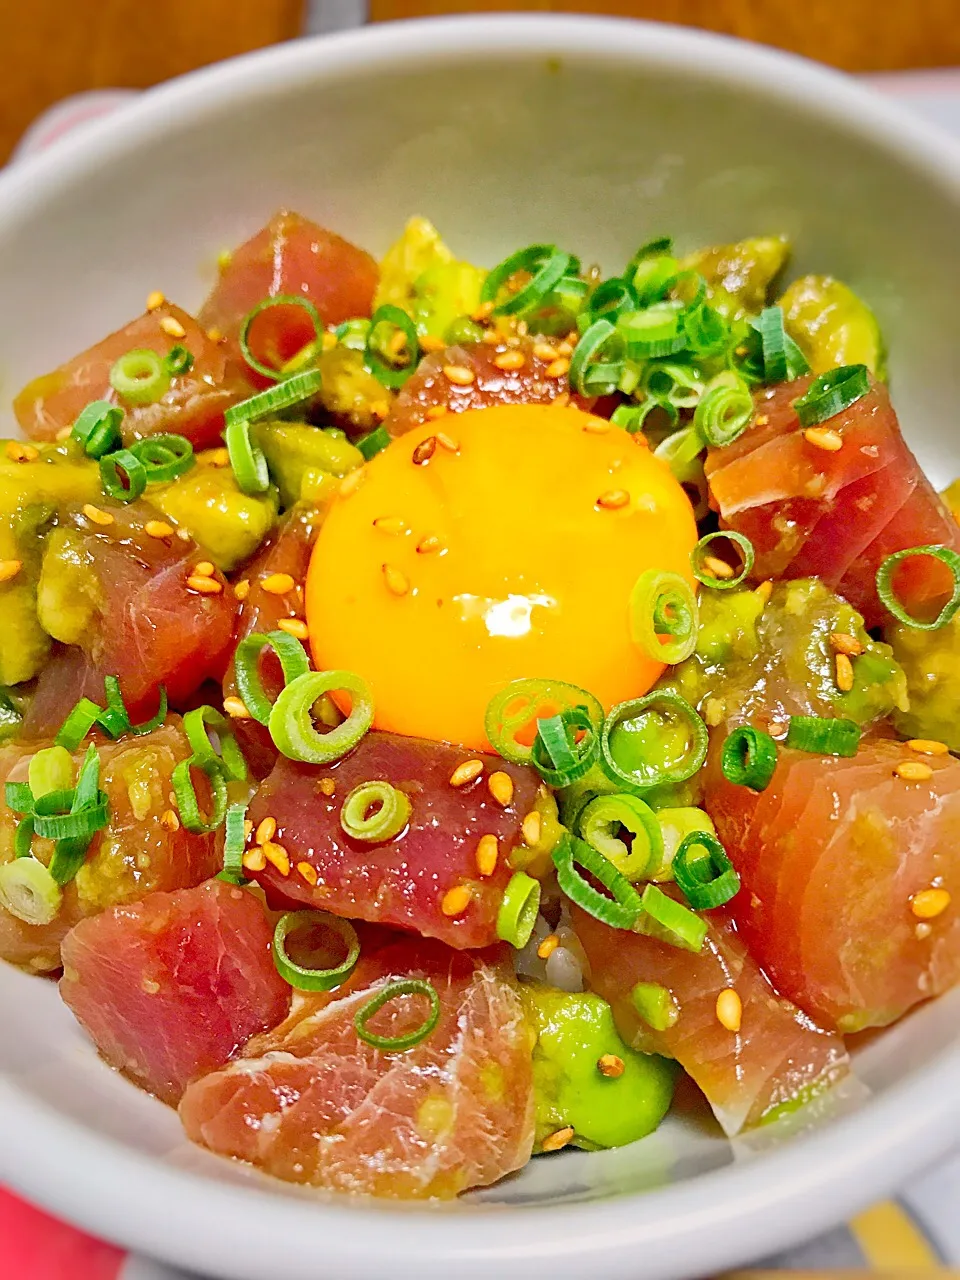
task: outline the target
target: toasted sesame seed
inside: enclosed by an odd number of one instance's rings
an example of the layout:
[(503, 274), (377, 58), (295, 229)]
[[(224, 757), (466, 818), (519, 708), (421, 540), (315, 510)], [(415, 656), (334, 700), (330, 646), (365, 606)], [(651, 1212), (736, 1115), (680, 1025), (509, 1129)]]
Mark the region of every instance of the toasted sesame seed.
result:
[(478, 870), (480, 875), (486, 877), (492, 875), (496, 869), (499, 856), (499, 844), (496, 835), (490, 834), (484, 834), (478, 842), (475, 857)]
[(616, 1054), (602, 1054), (597, 1063), (597, 1068), (601, 1075), (607, 1078), (616, 1079), (622, 1076), (625, 1070), (625, 1065), (623, 1059)]
[(475, 758), (464, 761), (456, 767), (450, 776), (449, 782), (452, 787), (462, 787), (473, 781), (482, 774), (484, 767), (483, 761)]
[(497, 771), (489, 775), (487, 786), (491, 795), (501, 807), (506, 808), (511, 804), (514, 796), (514, 782), (510, 775), (502, 771)]
[(919, 754), (938, 756), (947, 754), (949, 750), (948, 745), (938, 740), (918, 739), (913, 739), (907, 741), (904, 745), (911, 750)]
[(583, 425), (582, 431), (593, 434), (601, 434), (608, 433), (611, 428), (610, 422), (604, 419), (594, 417), (590, 417)]
[(933, 931), (933, 926), (929, 923), (925, 921), (921, 921), (916, 924), (914, 931), (915, 938), (919, 941), (924, 941), (932, 935)]
[(332, 797), (335, 792), (335, 782), (333, 778), (325, 777), (318, 781), (317, 786), (320, 792), (327, 797)]
[(394, 595), (400, 597), (404, 596), (409, 592), (410, 586), (409, 580), (398, 568), (385, 563), (381, 567), (386, 587)]
[(56, 431), (55, 440), (59, 442), (67, 440), (72, 434), (72, 426), (66, 426)]
[(296, 584), (294, 578), (288, 573), (272, 573), (263, 578), (260, 584), (263, 590), (269, 594), (279, 596), (286, 594), (292, 590)]
[(742, 1020), (742, 1004), (740, 996), (734, 988), (726, 988), (718, 994), (716, 1002), (716, 1015), (718, 1020), (725, 1029), (734, 1033), (739, 1032)]
[(947, 889), (929, 888), (916, 893), (911, 900), (911, 910), (914, 916), (922, 920), (929, 920), (938, 917), (950, 906), (951, 896)]
[(568, 406), (570, 402), (570, 395), (568, 391), (564, 391), (553, 399), (550, 403), (552, 408), (564, 408)]
[(241, 719), (247, 719), (251, 718), (250, 713), (244, 702), (237, 696), (229, 695), (223, 699), (223, 707), (224, 711), (230, 718)]
[(475, 382), (475, 375), (473, 371), (466, 366), (451, 364), (443, 367), (443, 373), (447, 380), (455, 385), (463, 387), (469, 386)]
[(212, 343), (219, 344), (224, 340), (224, 336), (221, 330), (216, 326), (211, 326), (206, 332), (207, 337)]
[(494, 359), (494, 365), (498, 368), (505, 371), (518, 371), (524, 368), (526, 362), (526, 358), (522, 351), (515, 350), (508, 350), (497, 355)]
[(245, 851), (242, 857), (242, 864), (245, 870), (254, 872), (263, 871), (267, 864), (267, 859), (263, 848), (258, 846)]
[(597, 500), (597, 505), (602, 508), (612, 510), (623, 508), (629, 504), (630, 500), (630, 494), (625, 490), (621, 489), (607, 490), (599, 496)]
[(546, 375), (551, 378), (560, 378), (566, 376), (569, 371), (570, 365), (570, 361), (565, 357), (559, 357), (548, 365), (545, 371)]
[(922, 761), (908, 760), (897, 764), (894, 768), (894, 774), (905, 781), (914, 782), (921, 782), (926, 781), (932, 777), (933, 773), (932, 767)]
[(287, 618), (281, 619), (277, 622), (277, 628), (299, 640), (304, 641), (309, 638), (309, 630), (305, 621), (298, 618)]
[(146, 301), (146, 311), (151, 312), (157, 310), (165, 304), (166, 300), (164, 293), (159, 290), (154, 290), (148, 294)]
[(419, 442), (414, 449), (411, 456), (414, 465), (425, 465), (435, 453), (437, 445), (437, 436), (431, 435)]
[(851, 657), (858, 656), (864, 652), (864, 645), (854, 636), (847, 633), (835, 632), (830, 634), (828, 638), (830, 646), (839, 654)]
[(843, 652), (838, 652), (835, 658), (835, 677), (838, 690), (844, 693), (849, 692), (853, 689), (854, 681), (854, 672), (851, 658)]
[(173, 536), (174, 531), (173, 527), (164, 521), (158, 520), (150, 520), (144, 525), (144, 530), (147, 535), (154, 538), (163, 539)]
[(312, 886), (316, 886), (318, 879), (318, 875), (316, 869), (308, 862), (302, 861), (297, 864), (297, 870), (300, 875), (306, 882)]
[(447, 434), (443, 432), (437, 432), (436, 437), (437, 443), (448, 452), (455, 454), (459, 452), (459, 443)]
[(222, 592), (223, 588), (222, 584), (217, 580), (209, 576), (203, 575), (192, 575), (187, 578), (186, 582), (189, 589), (199, 594), (206, 595), (218, 594)]
[(436, 535), (427, 535), (418, 542), (416, 549), (418, 554), (428, 554), (443, 550), (443, 544), (440, 538)]
[(256, 829), (255, 840), (258, 845), (263, 845), (272, 840), (276, 833), (277, 829), (277, 823), (275, 817), (269, 816), (261, 820)]
[(425, 417), (430, 420), (436, 420), (447, 415), (449, 411), (448, 406), (441, 404), (431, 406), (426, 411)]
[(575, 1136), (575, 1129), (569, 1126), (556, 1131), (552, 1134), (546, 1137), (541, 1144), (541, 1150), (544, 1152), (555, 1152), (560, 1150), (567, 1146)]
[(755, 595), (760, 598), (764, 606), (768, 603), (772, 595), (773, 589), (773, 583), (770, 579), (758, 585), (755, 589)]
[(344, 498), (348, 498), (359, 489), (366, 479), (366, 471), (364, 467), (360, 467), (347, 475), (341, 482), (339, 488), (339, 495)]
[(250, 582), (246, 578), (235, 583), (233, 588), (235, 596), (238, 600), (243, 601), (248, 597), (250, 589)]
[(20, 571), (22, 567), (22, 561), (15, 559), (10, 559), (6, 560), (0, 560), (0, 583), (12, 580)]
[(813, 446), (821, 450), (829, 452), (837, 452), (843, 447), (843, 438), (840, 433), (830, 428), (818, 427), (809, 427), (803, 431), (804, 439)]
[(542, 832), (542, 821), (540, 813), (533, 809), (524, 817), (521, 828), (523, 841), (529, 847), (534, 847), (539, 844)]
[(194, 566), (193, 573), (200, 576), (209, 577), (214, 574), (215, 568), (212, 562), (208, 561), (201, 561)]
[(160, 822), (163, 827), (170, 831), (177, 831), (180, 827), (180, 820), (178, 814), (172, 809), (167, 809), (162, 814), (160, 818)]
[(8, 458), (13, 461), (22, 462), (35, 461), (39, 456), (39, 450), (33, 446), (19, 441), (10, 440), (6, 444), (5, 451)]
[(392, 536), (396, 536), (405, 532), (407, 528), (407, 524), (402, 518), (394, 516), (387, 516), (374, 519), (373, 526), (379, 532)]
[(729, 564), (718, 557), (710, 555), (705, 555), (702, 562), (703, 568), (714, 578), (720, 580), (729, 580), (735, 576), (735, 571)]
[(722, 722), (725, 712), (725, 700), (715, 697), (708, 697), (705, 701), (704, 705), (703, 718), (708, 727), (716, 727)]
[(454, 917), (461, 915), (467, 908), (472, 897), (472, 893), (469, 885), (457, 885), (448, 890), (444, 895), (441, 904), (441, 911), (445, 916)]
[(559, 937), (555, 933), (551, 933), (544, 938), (537, 948), (537, 954), (539, 958), (546, 960), (559, 947), (560, 943)]
[(106, 512), (90, 503), (83, 505), (82, 512), (87, 518), (98, 525), (107, 526), (114, 523), (114, 516), (110, 513)]
[(501, 336), (493, 329), (488, 329), (483, 334), (481, 340), (485, 345), (498, 346), (501, 344)]
[(249, 840), (253, 833), (254, 825), (252, 820), (245, 818), (243, 823), (244, 837), (245, 841), (249, 841)]
[(169, 336), (180, 339), (186, 337), (186, 331), (181, 323), (174, 316), (164, 316), (159, 322), (162, 330)]
[(267, 841), (260, 846), (265, 857), (283, 876), (288, 876), (290, 872), (290, 860), (286, 850), (280, 845), (271, 841)]
[(558, 352), (561, 357), (569, 357), (573, 354), (574, 346), (569, 340), (564, 340), (559, 343), (557, 348)]
[(544, 342), (536, 342), (533, 347), (533, 354), (539, 359), (547, 362), (551, 362), (559, 358), (560, 354), (558, 350), (551, 344)]
[(765, 414), (758, 414), (755, 419), (755, 425), (763, 427), (769, 424), (769, 415)]
[(205, 457), (205, 461), (210, 465), (217, 468), (227, 468), (230, 464), (229, 451), (225, 448), (217, 448), (209, 452)]
[(442, 338), (431, 334), (425, 334), (419, 338), (419, 344), (422, 350), (427, 353), (433, 353), (444, 349), (446, 344)]

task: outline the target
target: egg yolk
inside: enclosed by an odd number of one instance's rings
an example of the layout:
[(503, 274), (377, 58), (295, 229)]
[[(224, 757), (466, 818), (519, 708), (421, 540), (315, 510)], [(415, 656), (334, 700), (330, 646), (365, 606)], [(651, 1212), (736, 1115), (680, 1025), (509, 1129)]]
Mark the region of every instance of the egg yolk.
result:
[(483, 749), (485, 709), (492, 696), (517, 677), (564, 680), (592, 692), (606, 707), (649, 690), (664, 668), (630, 640), (628, 598), (639, 575), (650, 568), (676, 572), (694, 585), (689, 558), (698, 536), (690, 501), (667, 467), (640, 438), (571, 406), (506, 405), (451, 414), (401, 436), (350, 478), (322, 525), (308, 572), (306, 605), (311, 647), (317, 669), (345, 668), (361, 675), (372, 687), (377, 728)]

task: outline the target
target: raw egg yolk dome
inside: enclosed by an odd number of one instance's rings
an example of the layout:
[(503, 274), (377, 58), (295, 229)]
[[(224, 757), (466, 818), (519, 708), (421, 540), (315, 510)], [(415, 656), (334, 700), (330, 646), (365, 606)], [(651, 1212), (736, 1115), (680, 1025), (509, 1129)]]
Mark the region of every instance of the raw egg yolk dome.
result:
[(628, 601), (637, 577), (649, 568), (677, 572), (694, 586), (689, 557), (698, 537), (690, 501), (665, 464), (651, 454), (643, 439), (573, 407), (506, 405), (447, 415), (398, 438), (346, 482), (318, 535), (307, 580), (307, 618), (314, 661), (318, 669), (344, 668), (360, 674), (372, 687), (377, 728), (479, 748), (485, 746), (484, 715), (489, 699), (514, 678), (533, 677), (566, 681), (590, 691), (607, 707), (647, 691), (664, 668), (630, 640)]

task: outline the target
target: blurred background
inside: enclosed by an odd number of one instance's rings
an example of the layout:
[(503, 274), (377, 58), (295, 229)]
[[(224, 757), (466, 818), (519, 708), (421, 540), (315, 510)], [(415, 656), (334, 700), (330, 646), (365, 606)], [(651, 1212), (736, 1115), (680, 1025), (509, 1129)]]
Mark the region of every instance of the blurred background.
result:
[(327, 31), (357, 25), (366, 20), (387, 21), (416, 16), (485, 11), (527, 10), (604, 13), (656, 19), (728, 33), (792, 50), (852, 71), (899, 71), (960, 66), (960, 0), (553, 0), (523, 4), (515, 0), (166, 0), (148, 5), (139, 0), (31, 0), (27, 5), (1, 0), (5, 29), (0, 47), (0, 163), (4, 162), (29, 124), (54, 102), (73, 94), (107, 88), (143, 88), (196, 67), (310, 31)]

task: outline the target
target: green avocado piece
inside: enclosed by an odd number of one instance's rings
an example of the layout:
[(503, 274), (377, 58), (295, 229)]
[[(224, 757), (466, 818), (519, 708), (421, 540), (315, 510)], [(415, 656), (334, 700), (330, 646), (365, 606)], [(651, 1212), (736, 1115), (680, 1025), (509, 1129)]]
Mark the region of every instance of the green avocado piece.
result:
[(885, 378), (885, 349), (879, 325), (871, 309), (848, 286), (829, 276), (807, 275), (793, 282), (778, 301), (784, 312), (785, 328), (801, 349), (814, 373), (818, 374), (839, 366), (862, 363), (879, 378)]
[(364, 460), (359, 450), (339, 431), (311, 426), (307, 424), (272, 420), (259, 423), (255, 428), (257, 439), (266, 457), (271, 474), (279, 488), (282, 505), (287, 509), (302, 498), (315, 499), (326, 496), (321, 477), (341, 478), (362, 465)]
[(251, 556), (274, 526), (278, 512), (277, 491), (272, 488), (264, 494), (249, 495), (242, 492), (231, 468), (212, 464), (210, 452), (197, 457), (197, 465), (168, 485), (151, 487), (146, 494), (148, 501), (170, 519), (193, 536), (221, 571), (228, 572)]
[(783, 236), (751, 238), (731, 244), (700, 249), (680, 260), (680, 269), (698, 271), (706, 279), (708, 296), (714, 307), (728, 319), (758, 313), (766, 306), (772, 284), (786, 262), (790, 252), (790, 242)]

